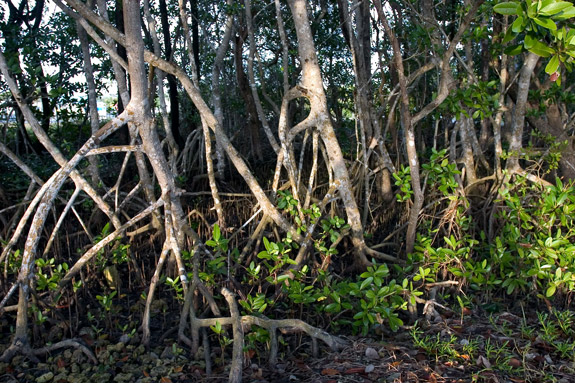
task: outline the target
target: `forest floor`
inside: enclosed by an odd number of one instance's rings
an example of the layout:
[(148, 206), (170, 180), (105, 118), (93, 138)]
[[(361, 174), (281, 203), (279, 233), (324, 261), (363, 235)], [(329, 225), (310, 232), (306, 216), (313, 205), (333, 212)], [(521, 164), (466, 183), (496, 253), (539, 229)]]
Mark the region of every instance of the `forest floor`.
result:
[[(310, 338), (298, 335), (285, 335), (285, 344), (280, 347), (279, 362), (273, 366), (267, 364), (265, 351), (246, 353), (243, 374), (243, 382), (266, 383), (316, 382), (327, 383), (406, 382), (474, 382), (497, 383), (546, 382), (575, 383), (575, 343), (570, 335), (575, 328), (575, 315), (570, 311), (541, 312), (521, 310), (517, 313), (501, 310), (490, 315), (483, 310), (465, 310), (463, 314), (436, 316), (423, 324), (403, 328), (395, 333), (388, 332), (384, 327), (367, 337), (343, 336), (349, 345), (336, 353), (320, 345), (320, 355), (312, 356)], [(149, 350), (140, 345), (138, 335), (129, 336), (120, 332), (111, 335), (92, 326), (80, 330), (78, 335), (96, 355), (99, 364), (92, 364), (80, 349), (64, 349), (42, 357), (39, 363), (18, 355), (9, 363), (0, 363), (0, 382), (32, 382), (37, 383), (62, 382), (156, 382), (165, 383), (188, 382), (224, 382), (228, 380), (231, 345), (225, 346), (223, 362), (220, 348), (212, 347), (212, 373), (206, 375), (206, 364), (203, 358), (196, 359), (169, 337), (156, 335)], [(10, 337), (10, 325), (5, 313), (0, 319), (0, 352), (7, 348)]]

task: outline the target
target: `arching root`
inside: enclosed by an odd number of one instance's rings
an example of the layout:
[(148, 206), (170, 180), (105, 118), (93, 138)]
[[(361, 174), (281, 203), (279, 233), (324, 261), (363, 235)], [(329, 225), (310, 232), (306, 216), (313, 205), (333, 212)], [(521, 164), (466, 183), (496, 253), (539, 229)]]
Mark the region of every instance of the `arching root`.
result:
[(97, 364), (98, 362), (95, 355), (87, 345), (80, 339), (67, 339), (51, 345), (35, 349), (33, 349), (26, 343), (16, 339), (12, 344), (3, 354), (0, 358), (0, 362), (9, 362), (13, 359), (15, 355), (19, 353), (30, 358), (30, 360), (36, 363), (39, 362), (38, 356), (43, 356), (61, 348), (73, 348), (80, 349), (88, 358), (93, 364)]

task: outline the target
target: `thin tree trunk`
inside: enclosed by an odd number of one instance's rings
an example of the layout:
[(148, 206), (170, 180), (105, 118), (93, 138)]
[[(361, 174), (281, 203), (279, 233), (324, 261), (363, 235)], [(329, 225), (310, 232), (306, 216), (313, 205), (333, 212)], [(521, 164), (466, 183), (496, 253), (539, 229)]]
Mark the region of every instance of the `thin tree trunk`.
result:
[(512, 172), (519, 171), (521, 168), (519, 160), (522, 149), (522, 142), (528, 96), (532, 76), (536, 65), (539, 60), (539, 56), (533, 53), (529, 52), (526, 57), (520, 72), (518, 82), (518, 89), (513, 116), (512, 131), (509, 146), (509, 156), (507, 161), (506, 168)]
[[(91, 61), (90, 48), (87, 34), (83, 27), (77, 22), (76, 26), (82, 51), (83, 63), (84, 71), (88, 88), (88, 106), (90, 118), (91, 133), (94, 134), (99, 128), (99, 119), (97, 105), (97, 95), (92, 63)], [(97, 187), (101, 182), (99, 174), (98, 164), (98, 160), (96, 156), (89, 156), (89, 171), (92, 182), (93, 185)]]
[[(180, 150), (184, 148), (185, 140), (181, 135), (180, 128), (179, 100), (177, 83), (174, 75), (167, 75), (167, 78), (169, 90), (170, 112), (170, 130), (176, 143)], [(159, 0), (160, 19), (161, 21), (165, 52), (165, 56), (168, 61), (172, 60), (172, 48), (170, 32), (170, 25), (168, 17), (168, 12), (166, 2), (166, 0)], [(160, 52), (154, 52), (159, 56), (160, 56)]]
[(248, 31), (249, 45), (248, 68), (248, 76), (252, 93), (259, 119), (262, 124), (265, 133), (272, 148), (276, 154), (280, 152), (280, 147), (277, 142), (277, 141), (272, 132), (263, 109), (259, 95), (257, 86), (255, 82), (254, 67), (254, 61), (256, 50), (256, 44), (254, 35), (253, 24), (251, 9), (251, 0), (244, 0), (246, 12), (246, 23)]
[(409, 99), (403, 61), (400, 48), (399, 43), (384, 14), (380, 1), (376, 0), (376, 5), (382, 25), (392, 44), (394, 56), (394, 61), (397, 71), (400, 89), (401, 105), (401, 121), (405, 134), (405, 138), (411, 178), (411, 182), (413, 193), (413, 205), (409, 213), (408, 228), (406, 236), (406, 254), (410, 254), (413, 250), (415, 244), (417, 224), (420, 211), (423, 205), (423, 191), (421, 187), (421, 183), (419, 169), (419, 163), (415, 140), (414, 125), (410, 111)]

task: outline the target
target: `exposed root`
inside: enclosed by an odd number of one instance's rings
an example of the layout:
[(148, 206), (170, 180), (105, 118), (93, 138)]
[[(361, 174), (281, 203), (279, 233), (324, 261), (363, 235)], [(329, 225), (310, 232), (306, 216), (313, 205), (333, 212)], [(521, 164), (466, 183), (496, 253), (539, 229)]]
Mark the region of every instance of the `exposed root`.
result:
[(88, 358), (94, 365), (98, 363), (97, 359), (95, 355), (91, 350), (82, 340), (78, 339), (67, 339), (54, 344), (37, 349), (32, 350), (32, 353), (37, 356), (42, 356), (61, 348), (75, 348), (81, 350)]
[[(278, 347), (277, 331), (286, 332), (303, 332), (310, 336), (315, 343), (319, 339), (329, 346), (331, 350), (336, 351), (340, 350), (347, 345), (347, 341), (339, 337), (330, 334), (323, 330), (310, 325), (302, 320), (296, 319), (272, 319), (248, 315), (240, 316), (237, 312), (237, 306), (231, 292), (224, 288), (222, 292), (231, 308), (231, 317), (199, 318), (191, 315), (192, 337), (198, 336), (200, 328), (206, 328), (218, 324), (222, 326), (232, 326), (234, 333), (234, 345), (243, 345), (243, 333), (253, 325), (261, 327), (269, 331), (270, 337), (270, 350), (268, 360), (270, 365), (274, 366), (277, 362)], [(235, 363), (240, 363), (240, 370), (242, 353), (238, 351), (234, 350), (234, 355), (232, 369), (233, 371)]]
[(230, 369), (229, 380), (230, 383), (241, 383), (242, 379), (243, 359), (244, 337), (244, 333), (241, 321), (241, 317), (233, 294), (227, 288), (222, 288), (222, 293), (229, 305), (232, 323), (233, 335), (233, 350), (232, 361)]
[(17, 339), (15, 339), (11, 346), (6, 350), (0, 358), (0, 362), (10, 362), (17, 354), (21, 354), (27, 357), (35, 363), (39, 362), (38, 356), (43, 356), (61, 348), (73, 348), (80, 349), (94, 365), (98, 363), (96, 356), (82, 340), (78, 339), (67, 339), (51, 345), (35, 349), (32, 349), (27, 342)]

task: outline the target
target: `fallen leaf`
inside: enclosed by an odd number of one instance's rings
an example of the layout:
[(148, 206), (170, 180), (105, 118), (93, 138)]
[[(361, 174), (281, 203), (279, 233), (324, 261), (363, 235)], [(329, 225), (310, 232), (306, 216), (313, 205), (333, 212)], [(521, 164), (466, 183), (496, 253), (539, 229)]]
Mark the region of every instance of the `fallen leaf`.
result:
[(478, 375), (482, 380), (480, 381), (487, 383), (500, 383), (500, 382), (496, 375), (491, 371), (480, 371)]
[(298, 359), (294, 361), (296, 366), (300, 369), (303, 370), (309, 370), (309, 366), (303, 361)]
[(179, 373), (183, 371), (183, 366), (177, 366), (174, 368), (174, 372), (176, 373)]
[(143, 373), (144, 377), (150, 377), (150, 374), (145, 370), (143, 370)]
[(511, 358), (509, 361), (509, 365), (516, 368), (521, 366), (521, 361), (516, 358)]
[(66, 362), (63, 358), (58, 358), (57, 360), (57, 364), (58, 368), (62, 368), (66, 367), (67, 363)]
[(365, 350), (365, 356), (369, 359), (379, 359), (379, 355), (377, 351), (373, 348), (369, 347)]
[(323, 369), (321, 372), (322, 375), (327, 376), (339, 375), (341, 373), (337, 370), (332, 368), (325, 368), (327, 369)]
[(488, 359), (481, 355), (477, 358), (476, 364), (480, 367), (484, 367), (488, 369), (491, 368), (491, 364)]
[(357, 374), (364, 373), (365, 371), (365, 367), (360, 367), (356, 368), (351, 368), (345, 371), (344, 374), (349, 375), (353, 374)]
[(451, 328), (454, 332), (458, 333), (462, 333), (463, 331), (463, 326), (459, 325), (452, 325)]
[(420, 352), (415, 355), (415, 359), (419, 362), (421, 362), (425, 360), (427, 360), (427, 355), (425, 353), (421, 352)]
[(160, 383), (172, 383), (172, 380), (168, 377), (163, 377), (160, 379)]

